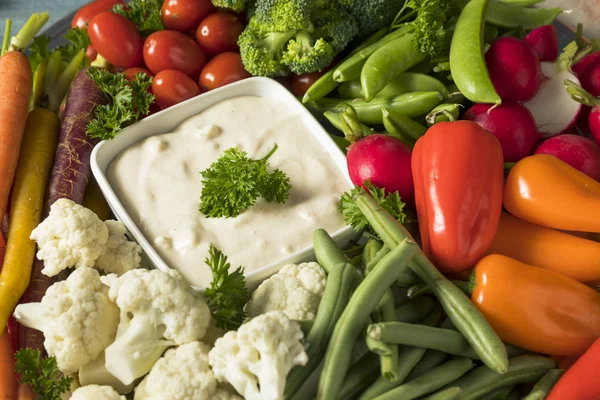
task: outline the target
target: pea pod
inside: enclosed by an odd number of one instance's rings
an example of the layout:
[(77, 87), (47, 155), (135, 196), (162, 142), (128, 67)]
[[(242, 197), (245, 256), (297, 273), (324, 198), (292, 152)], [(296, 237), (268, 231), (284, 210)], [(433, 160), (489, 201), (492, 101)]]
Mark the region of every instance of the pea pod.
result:
[(427, 114), (425, 118), (428, 126), (431, 126), (439, 122), (448, 122), (455, 121), (459, 118), (461, 104), (453, 103), (445, 103), (437, 106)]
[[(446, 97), (450, 95), (450, 92), (444, 83), (434, 77), (428, 75), (423, 73), (413, 72), (404, 72), (383, 88), (374, 98), (391, 98), (401, 94), (413, 92), (428, 91), (437, 91)], [(353, 80), (339, 85), (338, 92), (340, 97), (349, 99), (360, 98), (364, 98), (364, 94), (361, 85), (360, 80)]]
[(394, 40), (379, 49), (370, 56), (363, 67), (360, 77), (365, 99), (370, 101), (386, 86), (395, 78), (410, 68), (427, 59), (427, 55), (416, 50), (414, 46), (415, 34), (408, 34), (404, 36)]
[(486, 10), (488, 6), (489, 0), (470, 0), (463, 9), (458, 19), (450, 47), (450, 65), (454, 82), (467, 99), (479, 103), (491, 103), (500, 104), (501, 100), (493, 85), (488, 72), (483, 53), (483, 39)]
[[(363, 124), (372, 125), (379, 125), (383, 123), (383, 116), (380, 108), (385, 107), (392, 112), (402, 114), (410, 118), (421, 116), (426, 114), (432, 109), (443, 101), (444, 96), (436, 91), (430, 91), (428, 92), (415, 92), (400, 95), (390, 99), (375, 99), (369, 102), (362, 100), (355, 100), (351, 104), (355, 109), (359, 119)], [(314, 112), (340, 111), (343, 104), (348, 104), (345, 100), (330, 98), (323, 98), (305, 105)]]
[(371, 44), (356, 52), (337, 66), (333, 72), (333, 79), (338, 82), (345, 82), (353, 80), (360, 77), (361, 71), (365, 63), (370, 56), (379, 49), (392, 41), (401, 37), (415, 30), (412, 24), (406, 24), (389, 33), (376, 42)]
[(408, 146), (412, 148), (418, 139), (425, 134), (428, 128), (411, 119), (401, 114), (393, 114), (385, 107), (381, 109), (383, 117), (383, 124), (387, 133), (391, 136), (393, 136), (403, 141)]
[[(336, 111), (327, 111), (323, 113), (326, 119), (337, 129), (343, 133), (343, 125), (342, 127), (340, 112)], [(361, 123), (362, 133), (363, 136), (367, 136), (375, 133), (373, 129)], [(350, 145), (350, 142), (345, 139), (346, 140)]]
[(487, 16), (487, 21), (498, 26), (508, 28), (515, 28), (519, 27), (528, 30), (537, 28), (541, 26), (552, 24), (556, 18), (562, 11), (560, 8), (540, 8), (516, 7), (510, 4), (506, 4), (502, 2), (491, 0), (489, 6)]
[(552, 369), (545, 374), (537, 383), (533, 388), (529, 394), (522, 400), (544, 400), (548, 395), (556, 383), (564, 373), (564, 370), (560, 369)]

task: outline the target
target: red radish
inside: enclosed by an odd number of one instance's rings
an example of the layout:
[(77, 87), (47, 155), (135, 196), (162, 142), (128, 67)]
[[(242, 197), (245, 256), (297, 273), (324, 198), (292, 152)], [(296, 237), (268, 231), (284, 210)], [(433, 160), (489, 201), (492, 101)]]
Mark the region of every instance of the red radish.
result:
[(385, 134), (374, 134), (358, 140), (348, 147), (347, 158), (347, 163), (350, 177), (353, 183), (358, 186), (363, 186), (365, 181), (370, 180), (373, 185), (385, 189), (387, 193), (397, 191), (404, 202), (412, 203), (414, 199), (414, 187), (411, 164), (411, 150), (400, 140)]
[(548, 139), (541, 143), (535, 151), (535, 154), (545, 154), (553, 156), (563, 161), (585, 174), (600, 182), (600, 147), (590, 139), (574, 134), (562, 134)]
[(600, 96), (600, 60), (599, 60), (588, 67), (583, 74), (579, 76), (581, 83), (582, 87), (589, 92), (594, 96)]
[(584, 75), (588, 68), (600, 61), (600, 51), (598, 51), (587, 55), (574, 65), (572, 66), (572, 70), (580, 79)]
[(538, 57), (529, 45), (522, 41), (513, 37), (501, 37), (493, 42), (485, 57), (490, 77), (496, 90), (503, 100), (509, 99), (519, 101), (527, 101), (534, 97), (540, 88), (543, 78)]
[(554, 63), (546, 62), (541, 63), (541, 68), (543, 73), (548, 79), (544, 81), (540, 89), (534, 98), (524, 104), (531, 112), (537, 125), (538, 130), (543, 137), (549, 137), (569, 131), (576, 123), (581, 111), (582, 107), (580, 103), (572, 99), (565, 87), (565, 81), (570, 80), (579, 84), (579, 80), (569, 69), (572, 60), (578, 48), (575, 41), (566, 46), (558, 60)]
[(529, 110), (518, 102), (508, 100), (497, 106), (489, 104), (476, 104), (464, 113), (464, 119), (470, 120), (476, 123), (497, 137), (502, 147), (505, 162), (516, 162), (532, 154), (540, 137), (535, 121)]
[(530, 45), (533, 50), (538, 56), (541, 61), (555, 61), (558, 56), (559, 48), (558, 38), (555, 27), (552, 25), (545, 25), (531, 31), (523, 40)]
[(585, 122), (580, 120), (579, 126), (581, 126), (585, 124), (589, 129), (595, 141), (600, 145), (600, 98), (597, 98), (570, 80), (565, 83), (567, 90), (574, 100), (584, 105), (582, 114), (587, 114)]

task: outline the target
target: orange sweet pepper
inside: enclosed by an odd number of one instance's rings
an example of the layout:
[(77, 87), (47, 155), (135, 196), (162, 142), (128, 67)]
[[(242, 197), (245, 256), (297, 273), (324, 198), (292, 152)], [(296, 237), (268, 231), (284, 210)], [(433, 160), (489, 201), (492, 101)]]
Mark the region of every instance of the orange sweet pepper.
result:
[(513, 215), (532, 223), (556, 229), (571, 231), (600, 232), (600, 183), (575, 169), (559, 159), (548, 155), (538, 154), (523, 159), (512, 168), (506, 180), (504, 192), (504, 207)]
[(502, 340), (530, 351), (555, 355), (581, 355), (600, 335), (600, 295), (588, 286), (555, 272), (532, 266), (501, 255), (494, 254), (485, 257), (477, 263), (474, 272), (474, 286), (471, 298), (498, 334)]
[(508, 213), (502, 212), (496, 235), (486, 254), (501, 254), (518, 260), (524, 263), (555, 271), (581, 282), (588, 282), (600, 280), (600, 243), (563, 232), (533, 224), (515, 217)]

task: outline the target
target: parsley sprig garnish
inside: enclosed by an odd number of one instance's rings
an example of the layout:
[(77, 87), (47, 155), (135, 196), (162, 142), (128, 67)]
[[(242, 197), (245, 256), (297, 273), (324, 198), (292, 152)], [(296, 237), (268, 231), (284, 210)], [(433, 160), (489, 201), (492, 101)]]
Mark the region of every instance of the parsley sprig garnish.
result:
[(273, 170), (269, 168), (268, 161), (278, 148), (276, 144), (271, 151), (264, 157), (258, 160), (249, 159), (247, 153), (236, 148), (230, 148), (224, 151), (223, 155), (207, 169), (201, 172), (203, 185), (201, 196), (200, 212), (211, 218), (226, 217), (237, 217), (240, 213), (254, 205), (259, 197), (271, 202), (283, 203), (288, 199), (291, 186), (288, 176), (282, 171), (278, 169)]
[(367, 219), (354, 202), (354, 196), (359, 193), (366, 192), (397, 220), (401, 223), (406, 222), (407, 217), (404, 211), (405, 204), (401, 199), (397, 191), (386, 194), (384, 189), (375, 187), (367, 180), (364, 184), (365, 188), (357, 186), (349, 192), (344, 193), (341, 198), (340, 205), (340, 210), (346, 223), (358, 231), (366, 230), (372, 234), (374, 233)]
[(92, 138), (99, 138), (104, 140), (114, 138), (123, 128), (136, 122), (143, 116), (148, 114), (150, 106), (155, 100), (155, 96), (146, 90), (152, 85), (152, 78), (142, 73), (137, 73), (134, 80), (128, 81), (123, 73), (112, 73), (106, 70), (97, 68), (90, 68), (87, 73), (98, 85), (108, 100), (108, 104), (96, 107), (94, 118), (88, 125), (86, 131), (87, 135)]
[(206, 264), (211, 268), (213, 279), (209, 288), (205, 291), (204, 295), (208, 302), (209, 307), (216, 322), (217, 328), (229, 330), (237, 329), (243, 322), (245, 318), (245, 313), (243, 309), (249, 298), (247, 287), (244, 275), (244, 268), (240, 266), (233, 272), (229, 272), (230, 266), (225, 255), (211, 244), (209, 251), (209, 255), (206, 259)]
[(45, 400), (61, 400), (61, 395), (65, 393), (70, 389), (72, 382), (72, 378), (62, 376), (58, 369), (56, 357), (41, 358), (40, 351), (26, 348), (18, 351), (15, 355), (16, 362), (15, 366), (15, 370), (20, 376), (20, 383), (30, 385), (37, 398)]
[(148, 36), (154, 32), (164, 30), (165, 26), (161, 17), (161, 9), (163, 2), (162, 0), (132, 0), (125, 6), (121, 4), (116, 4), (111, 11), (124, 16), (128, 19), (135, 25), (143, 36)]

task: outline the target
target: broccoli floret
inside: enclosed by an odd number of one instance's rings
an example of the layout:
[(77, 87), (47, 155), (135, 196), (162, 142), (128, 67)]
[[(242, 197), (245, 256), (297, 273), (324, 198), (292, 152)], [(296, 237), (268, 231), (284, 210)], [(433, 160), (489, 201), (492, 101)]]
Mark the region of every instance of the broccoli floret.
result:
[(373, 33), (382, 28), (390, 25), (393, 21), (398, 12), (402, 9), (404, 2), (396, 0), (339, 0), (343, 6), (350, 6), (349, 10), (356, 21), (358, 25), (360, 36), (364, 37)]
[(246, 6), (246, 0), (212, 0), (213, 5), (219, 8), (231, 9), (232, 10), (238, 12), (242, 12)]
[(332, 47), (336, 55), (344, 50), (349, 43), (353, 40), (360, 31), (355, 20), (350, 14), (343, 9), (330, 6), (325, 8), (318, 8), (313, 14), (313, 19), (316, 27), (313, 37), (317, 37), (325, 39)]
[(313, 9), (313, 0), (257, 0), (253, 18), (264, 29), (272, 31), (281, 32), (292, 30), (309, 29), (311, 25), (311, 12)]
[(276, 32), (264, 31), (259, 28), (252, 18), (249, 24), (239, 37), (238, 42), (243, 63), (247, 71), (251, 74), (257, 76), (266, 76), (273, 77), (286, 75), (288, 71), (282, 60), (282, 55), (290, 39), (296, 34), (295, 30), (283, 32)]
[(300, 31), (289, 43), (286, 51), (283, 56), (283, 63), (293, 72), (297, 74), (303, 74), (321, 70), (329, 65), (333, 59), (335, 53), (331, 45), (322, 38), (318, 38), (315, 42), (310, 32), (306, 31)]

